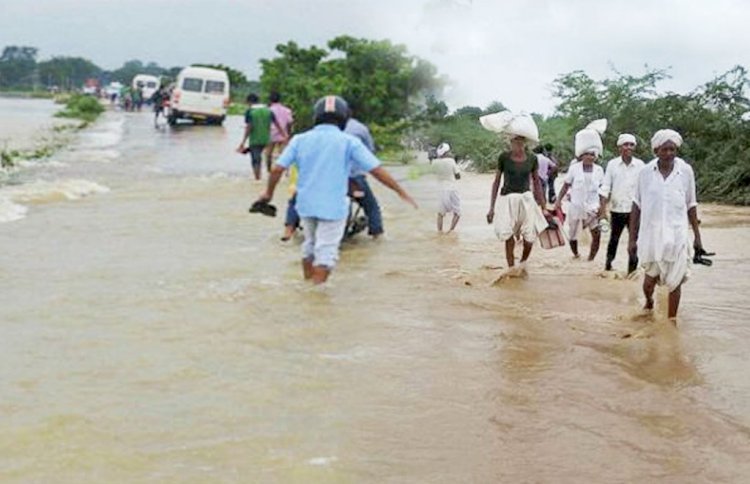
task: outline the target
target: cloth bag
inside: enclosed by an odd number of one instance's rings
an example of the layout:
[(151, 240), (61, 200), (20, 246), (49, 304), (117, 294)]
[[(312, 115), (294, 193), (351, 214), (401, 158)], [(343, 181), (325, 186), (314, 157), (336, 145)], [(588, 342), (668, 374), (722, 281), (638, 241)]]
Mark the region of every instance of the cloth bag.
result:
[(534, 143), (539, 143), (539, 135), (538, 128), (532, 117), (526, 113), (516, 114), (509, 111), (501, 111), (501, 112), (485, 115), (479, 118), (480, 124), (487, 130), (512, 137), (517, 136), (521, 136)]

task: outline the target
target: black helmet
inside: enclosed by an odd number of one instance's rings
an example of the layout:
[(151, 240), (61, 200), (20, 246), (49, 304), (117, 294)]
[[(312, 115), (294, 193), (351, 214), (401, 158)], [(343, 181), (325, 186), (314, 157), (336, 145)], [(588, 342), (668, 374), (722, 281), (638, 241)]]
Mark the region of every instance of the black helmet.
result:
[(349, 117), (349, 108), (347, 102), (341, 97), (332, 95), (328, 95), (321, 98), (315, 103), (313, 111), (314, 125), (325, 123), (334, 124), (339, 126), (343, 130)]

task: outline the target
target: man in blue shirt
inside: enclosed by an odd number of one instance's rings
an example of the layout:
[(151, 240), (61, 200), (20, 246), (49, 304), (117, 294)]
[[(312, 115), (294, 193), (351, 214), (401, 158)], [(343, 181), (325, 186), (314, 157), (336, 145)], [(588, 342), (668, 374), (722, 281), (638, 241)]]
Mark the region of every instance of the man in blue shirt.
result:
[(301, 220), (304, 235), (302, 267), (305, 279), (311, 279), (316, 285), (325, 282), (338, 259), (339, 246), (343, 235), (348, 214), (347, 191), (349, 174), (354, 171), (369, 172), (382, 183), (396, 192), (403, 200), (416, 208), (414, 201), (380, 164), (378, 160), (359, 139), (343, 132), (348, 117), (349, 109), (345, 101), (338, 96), (327, 96), (317, 101), (314, 108), (315, 127), (308, 132), (295, 136), (278, 159), (271, 172), (266, 193), (262, 195), (259, 201), (268, 201), (272, 199), (275, 188), (284, 172), (293, 164), (298, 168), (297, 196), (296, 207)]
[[(366, 172), (359, 171), (352, 173), (352, 179), (359, 190), (363, 191), (363, 196), (360, 202), (368, 219), (368, 234), (377, 239), (384, 232), (380, 208), (376, 198), (366, 179)], [(354, 111), (352, 104), (349, 104), (350, 112), (350, 116), (345, 127), (344, 131), (359, 138), (372, 153), (375, 153), (375, 144), (368, 128), (358, 120), (353, 117)]]

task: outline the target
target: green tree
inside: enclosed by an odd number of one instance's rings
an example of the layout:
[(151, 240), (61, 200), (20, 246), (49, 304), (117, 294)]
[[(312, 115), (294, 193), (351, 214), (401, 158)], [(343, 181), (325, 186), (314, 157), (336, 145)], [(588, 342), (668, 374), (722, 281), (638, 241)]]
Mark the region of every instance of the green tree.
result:
[(442, 90), (443, 82), (433, 65), (423, 60), (409, 55), (405, 47), (385, 40), (377, 41), (341, 36), (333, 39), (327, 45), (331, 51), (314, 46), (302, 48), (293, 42), (276, 46), (279, 57), (261, 60), (262, 72), (260, 80), (263, 92), (279, 91), (295, 111), (299, 126), (306, 127), (311, 125), (312, 104), (320, 97), (327, 94), (339, 94), (356, 106), (358, 118), (368, 123), (376, 123), (382, 126), (423, 113), (430, 97), (434, 97)]
[(570, 148), (575, 131), (593, 119), (602, 117), (608, 119), (609, 126), (603, 138), (605, 149), (604, 160), (614, 155), (616, 137), (623, 132), (633, 133), (638, 140), (638, 155), (646, 160), (654, 158), (650, 148), (650, 138), (657, 129), (672, 128), (680, 132), (686, 141), (679, 154), (691, 163), (696, 173), (698, 191), (702, 199), (744, 204), (750, 204), (750, 129), (741, 116), (750, 109), (750, 100), (745, 96), (749, 84), (746, 68), (737, 66), (687, 94), (682, 95), (673, 93), (659, 94), (656, 88), (657, 83), (667, 77), (664, 70), (650, 70), (641, 76), (630, 76), (617, 73), (614, 78), (596, 81), (579, 71), (562, 76), (555, 81), (555, 94), (560, 100), (556, 115), (568, 120)]
[(179, 72), (179, 68), (167, 69), (160, 66), (154, 62), (149, 62), (145, 64), (140, 60), (134, 59), (125, 62), (121, 67), (109, 73), (108, 76), (111, 80), (120, 82), (128, 86), (134, 77), (139, 74), (148, 74), (156, 76), (177, 77), (171, 75), (175, 69)]
[(0, 56), (0, 87), (14, 87), (18, 88), (27, 87), (32, 87), (34, 80), (34, 74), (36, 67), (36, 59), (38, 52), (38, 48), (27, 46), (6, 46)]
[(37, 65), (40, 81), (47, 86), (57, 86), (68, 89), (78, 88), (89, 78), (99, 77), (102, 71), (97, 65), (86, 59), (79, 57), (53, 57), (52, 59), (40, 62)]

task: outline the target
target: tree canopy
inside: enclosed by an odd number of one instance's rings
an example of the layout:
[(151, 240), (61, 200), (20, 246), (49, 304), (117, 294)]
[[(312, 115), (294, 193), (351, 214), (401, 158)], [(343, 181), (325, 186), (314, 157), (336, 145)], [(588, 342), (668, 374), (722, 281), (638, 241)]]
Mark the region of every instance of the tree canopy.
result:
[(444, 82), (437, 74), (436, 68), (430, 63), (409, 54), (405, 46), (382, 40), (377, 41), (343, 36), (338, 36), (327, 43), (328, 50), (315, 46), (304, 48), (293, 42), (277, 45), (276, 50), (279, 55), (272, 59), (261, 59), (262, 73), (260, 80), (262, 91), (267, 94), (273, 91), (281, 93), (285, 100), (297, 113), (296, 117), (301, 128), (312, 124), (312, 106), (316, 99), (327, 94), (341, 95), (355, 108), (357, 117), (366, 122), (383, 125), (397, 122), (417, 114), (426, 107), (428, 98), (441, 92)]

